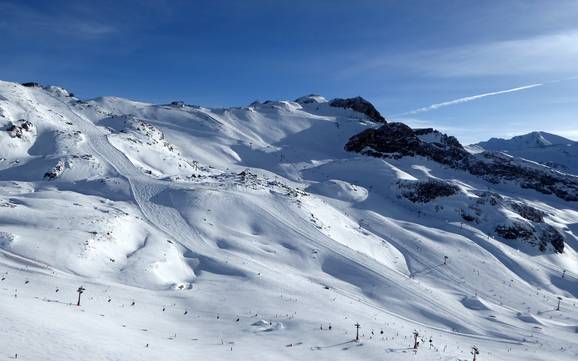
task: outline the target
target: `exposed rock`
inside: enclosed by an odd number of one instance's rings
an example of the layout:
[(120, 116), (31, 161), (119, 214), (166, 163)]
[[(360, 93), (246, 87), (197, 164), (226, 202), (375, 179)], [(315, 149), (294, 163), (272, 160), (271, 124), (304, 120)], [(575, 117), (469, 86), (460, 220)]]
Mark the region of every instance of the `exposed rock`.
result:
[(475, 216), (472, 215), (468, 213), (462, 212), (461, 215), (462, 219), (468, 222), (476, 222), (480, 220)]
[(431, 180), (414, 182), (400, 186), (408, 190), (401, 193), (407, 199), (415, 203), (426, 203), (440, 197), (447, 197), (455, 194), (459, 191), (458, 187), (450, 183), (433, 179)]
[(343, 99), (338, 98), (334, 99), (330, 102), (330, 106), (334, 107), (338, 107), (347, 109), (351, 109), (355, 111), (360, 112), (366, 115), (375, 122), (382, 123), (386, 122), (385, 118), (382, 116), (372, 104), (363, 98), (358, 96), (359, 97)]
[(6, 130), (12, 138), (21, 138), (24, 136), (24, 132), (29, 132), (33, 129), (33, 125), (30, 121), (22, 119), (21, 119), (14, 123), (13, 123), (7, 126)]
[(40, 87), (40, 84), (36, 82), (27, 82), (20, 84), (25, 87)]
[(545, 213), (524, 203), (513, 203), (512, 208), (515, 212), (524, 218), (533, 222), (539, 223), (543, 223), (543, 218), (545, 215)]
[(529, 227), (523, 224), (519, 223), (514, 223), (511, 225), (498, 225), (496, 228), (496, 233), (501, 237), (508, 240), (512, 240), (519, 239), (528, 240), (532, 239), (534, 234), (533, 230)]
[(503, 156), (498, 153), (484, 152), (477, 155), (473, 155), (468, 158), (466, 163), (460, 168), (464, 169), (493, 183), (499, 183), (503, 181), (512, 181), (517, 183), (523, 188), (529, 188), (545, 194), (553, 194), (564, 200), (571, 201), (578, 201), (578, 177), (563, 174), (536, 167), (529, 163)]
[(59, 161), (52, 169), (45, 173), (44, 178), (48, 180), (53, 180), (60, 176), (63, 172), (65, 167), (64, 161), (63, 160), (59, 160)]
[[(402, 123), (388, 123), (376, 129), (368, 129), (350, 138), (345, 147), (346, 151), (352, 151), (378, 157), (384, 157), (391, 156), (395, 158), (399, 158), (405, 156), (423, 156), (447, 165), (456, 166), (471, 155), (460, 145), (456, 138), (440, 133), (431, 129), (418, 129), (414, 130), (408, 126)], [(428, 141), (420, 139), (429, 134), (435, 136), (436, 141)]]
[(350, 138), (345, 146), (346, 150), (376, 157), (386, 157), (399, 158), (405, 156), (422, 156), (453, 168), (465, 170), (474, 175), (479, 176), (493, 183), (499, 183), (505, 181), (517, 182), (521, 187), (533, 189), (545, 194), (553, 194), (565, 200), (572, 201), (578, 201), (578, 177), (559, 173), (521, 160), (512, 158), (499, 153), (489, 152), (484, 152), (477, 154), (469, 154), (456, 138), (431, 129), (413, 129), (402, 123), (388, 123), (378, 128), (366, 130)]
[(488, 191), (474, 191), (474, 193), (480, 198), (478, 198), (476, 203), (481, 204), (479, 205), (488, 203), (493, 206), (495, 206), (499, 204), (503, 201), (503, 197), (499, 194), (494, 192)]
[(47, 86), (43, 87), (43, 89), (52, 94), (59, 97), (66, 97), (70, 98), (74, 97), (74, 94), (66, 89), (62, 87), (58, 86)]
[(545, 251), (548, 244), (552, 245), (556, 252), (563, 253), (564, 247), (564, 237), (553, 227), (549, 225), (544, 225), (538, 233), (538, 239), (540, 240), (539, 247), (541, 251)]
[(550, 225), (546, 224), (539, 224), (534, 227), (516, 222), (510, 225), (500, 225), (496, 227), (496, 233), (504, 239), (513, 240), (524, 240), (533, 245), (538, 245), (539, 249), (543, 252), (547, 251), (548, 246), (552, 246), (555, 252), (559, 253), (563, 253), (564, 249), (564, 238), (557, 229)]

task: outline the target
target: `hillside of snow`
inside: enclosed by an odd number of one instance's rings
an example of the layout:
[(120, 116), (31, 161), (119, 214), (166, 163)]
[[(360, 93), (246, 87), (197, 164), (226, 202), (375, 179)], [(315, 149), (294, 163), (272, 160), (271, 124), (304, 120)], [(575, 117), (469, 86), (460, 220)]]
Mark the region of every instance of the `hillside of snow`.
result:
[[(410, 130), (386, 122), (372, 105), (361, 98), (327, 100), (315, 94), (292, 101), (265, 101), (238, 108), (208, 108), (176, 102), (159, 106), (110, 96), (81, 101), (62, 88), (0, 82), (0, 357), (22, 360), (253, 360), (472, 360), (472, 346), (479, 347), (478, 360), (576, 360), (578, 356), (578, 202), (572, 201), (578, 180), (532, 162), (503, 160), (499, 154), (485, 153), (477, 165), (467, 157), (468, 168), (456, 167), (439, 155), (464, 156), (456, 139), (431, 130)], [(367, 146), (361, 141), (379, 141), (394, 138), (396, 151)], [(418, 333), (419, 348), (414, 351), (414, 332)], [(79, 286), (86, 288), (77, 307)], [(535, 184), (536, 179), (546, 179), (548, 184)], [(361, 325), (357, 342), (355, 323)], [(391, 136), (404, 131), (405, 138)], [(372, 133), (377, 128), (388, 134)]]
[(560, 171), (573, 174), (578, 176), (578, 142), (553, 134), (544, 132), (533, 132), (524, 135), (516, 136), (510, 139), (493, 138), (487, 141), (478, 143), (472, 146), (476, 149), (480, 149), (499, 152), (504, 152), (510, 155), (539, 163)]

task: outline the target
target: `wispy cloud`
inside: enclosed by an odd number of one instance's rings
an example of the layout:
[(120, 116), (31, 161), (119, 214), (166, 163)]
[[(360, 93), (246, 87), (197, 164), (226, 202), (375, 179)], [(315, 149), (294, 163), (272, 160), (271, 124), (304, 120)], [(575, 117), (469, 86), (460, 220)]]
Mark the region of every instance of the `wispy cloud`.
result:
[(545, 85), (541, 83), (536, 83), (515, 88), (504, 90), (486, 93), (470, 96), (460, 98), (443, 102), (430, 105), (406, 112), (392, 115), (390, 116), (398, 116), (409, 115), (427, 112), (435, 110), (444, 107), (460, 104), (472, 101), (491, 96), (515, 92), (519, 91), (533, 88)]
[(9, 3), (0, 1), (0, 12), (4, 18), (0, 22), (0, 28), (5, 32), (11, 32), (25, 33), (35, 35), (46, 35), (55, 34), (66, 35), (67, 37), (86, 38), (96, 38), (114, 33), (118, 31), (117, 27), (111, 23), (105, 22), (98, 18), (97, 14), (90, 18), (85, 14), (78, 13), (71, 10), (59, 12), (56, 14), (42, 12), (25, 4), (15, 3)]
[(578, 130), (568, 129), (555, 129), (550, 132), (567, 138), (577, 141), (578, 141)]
[(517, 75), (547, 75), (554, 76), (554, 74), (572, 75), (578, 73), (578, 28), (547, 34), (542, 34), (531, 37), (458, 46), (414, 51), (401, 54), (386, 54), (350, 66), (342, 71), (342, 76), (351, 76), (363, 72), (368, 72), (401, 70), (427, 76), (446, 77), (506, 76)]

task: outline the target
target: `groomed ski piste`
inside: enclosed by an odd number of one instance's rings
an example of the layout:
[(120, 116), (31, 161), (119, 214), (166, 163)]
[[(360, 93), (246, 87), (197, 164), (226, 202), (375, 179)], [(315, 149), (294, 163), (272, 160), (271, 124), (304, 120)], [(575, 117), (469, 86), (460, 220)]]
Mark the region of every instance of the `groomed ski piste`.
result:
[[(0, 358), (24, 360), (360, 360), (472, 360), (472, 346), (478, 347), (477, 360), (578, 360), (578, 202), (571, 202), (508, 182), (496, 184), (421, 157), (374, 158), (343, 150), (350, 137), (377, 124), (360, 112), (331, 106), (319, 95), (291, 101), (270, 101), (239, 108), (213, 109), (179, 103), (156, 105), (109, 97), (81, 101), (59, 87), (28, 86), (0, 81)], [(502, 239), (495, 232), (496, 225), (528, 221), (510, 209), (515, 202), (539, 210), (544, 222), (564, 235), (564, 251), (540, 250), (526, 241)], [(414, 204), (403, 195), (415, 184), (434, 179), (448, 182), (460, 189), (456, 194)], [(466, 222), (464, 212), (476, 213), (476, 221)], [(419, 348), (414, 349), (414, 332), (418, 333)], [(77, 306), (79, 286), (85, 289)], [(486, 201), (498, 194), (500, 202)], [(360, 325), (357, 342), (355, 323)]]

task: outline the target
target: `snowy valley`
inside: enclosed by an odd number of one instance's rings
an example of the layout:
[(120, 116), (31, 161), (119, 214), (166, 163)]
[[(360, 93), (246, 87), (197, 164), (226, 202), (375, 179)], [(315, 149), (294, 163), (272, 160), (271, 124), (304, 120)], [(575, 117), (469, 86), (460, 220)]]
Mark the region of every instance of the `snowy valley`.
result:
[[(315, 94), (290, 101), (255, 102), (245, 107), (209, 108), (177, 102), (157, 105), (113, 97), (80, 100), (60, 87), (0, 82), (0, 357), (27, 360), (257, 360), (472, 360), (472, 346), (479, 348), (478, 360), (578, 360), (578, 163), (547, 153), (557, 148), (573, 160), (576, 143), (550, 141), (542, 147), (505, 146), (491, 142), (465, 147), (455, 138), (431, 129), (414, 129), (387, 120), (364, 98), (327, 100)], [(84, 287), (80, 306), (76, 305), (80, 285)], [(418, 332), (419, 348), (414, 350), (414, 332)], [(355, 323), (360, 325), (357, 342)]]

